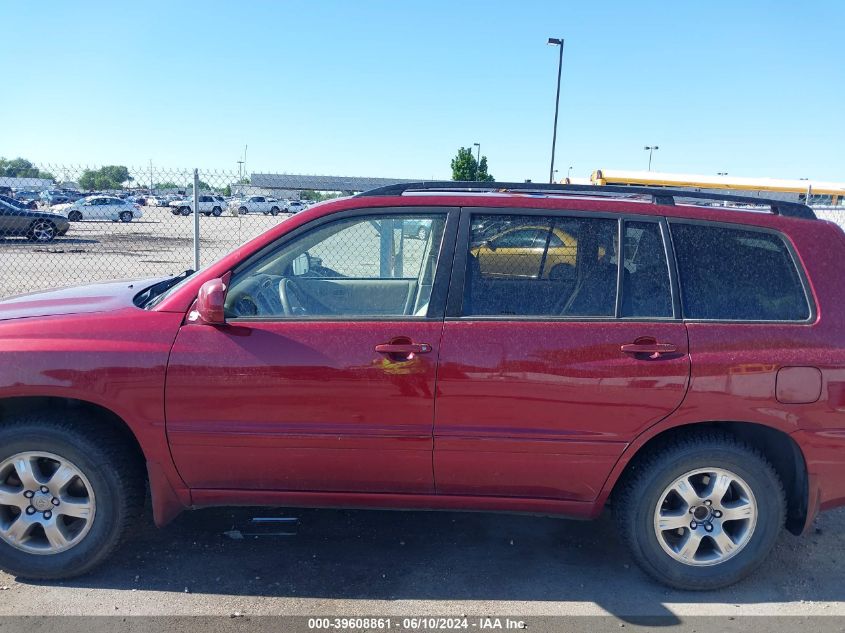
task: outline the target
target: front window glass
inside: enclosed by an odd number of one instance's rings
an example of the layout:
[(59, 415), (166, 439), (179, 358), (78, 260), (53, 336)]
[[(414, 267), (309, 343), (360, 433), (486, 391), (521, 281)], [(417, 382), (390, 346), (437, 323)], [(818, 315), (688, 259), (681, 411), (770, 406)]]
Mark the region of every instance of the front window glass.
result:
[(427, 214), (388, 214), (337, 220), (318, 227), (284, 244), (234, 275), (226, 299), (227, 317), (365, 318), (371, 316), (426, 317), (445, 224), (445, 214)]

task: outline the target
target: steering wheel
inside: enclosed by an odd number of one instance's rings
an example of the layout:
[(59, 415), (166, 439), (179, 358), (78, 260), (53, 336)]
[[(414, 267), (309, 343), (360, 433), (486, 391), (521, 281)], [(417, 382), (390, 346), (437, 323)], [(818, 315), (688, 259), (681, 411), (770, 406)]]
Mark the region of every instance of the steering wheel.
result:
[[(298, 309), (300, 314), (304, 311), (303, 297), (300, 290), (290, 278), (285, 277), (280, 280), (278, 287), (278, 293), (283, 312), (287, 316), (291, 316), (296, 314)], [(293, 299), (297, 305), (293, 305), (291, 299)]]

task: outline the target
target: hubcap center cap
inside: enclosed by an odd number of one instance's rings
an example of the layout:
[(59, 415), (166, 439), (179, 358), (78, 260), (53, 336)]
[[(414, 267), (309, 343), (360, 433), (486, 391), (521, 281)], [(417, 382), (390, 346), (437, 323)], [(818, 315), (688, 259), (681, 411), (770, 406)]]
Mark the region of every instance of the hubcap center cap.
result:
[(710, 509), (705, 506), (699, 506), (695, 508), (693, 514), (694, 518), (698, 521), (704, 521), (710, 517)]
[(34, 495), (31, 501), (32, 506), (39, 512), (44, 512), (52, 509), (52, 496), (48, 493), (43, 493), (39, 492)]

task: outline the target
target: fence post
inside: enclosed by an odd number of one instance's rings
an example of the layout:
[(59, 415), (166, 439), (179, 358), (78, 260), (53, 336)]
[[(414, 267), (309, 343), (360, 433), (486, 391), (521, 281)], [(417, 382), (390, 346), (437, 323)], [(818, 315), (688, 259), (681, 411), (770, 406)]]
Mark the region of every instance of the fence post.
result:
[(194, 224), (193, 231), (194, 253), (194, 271), (199, 270), (200, 266), (200, 223), (199, 219), (200, 215), (199, 208), (199, 184), (198, 169), (195, 168), (193, 175), (193, 214)]

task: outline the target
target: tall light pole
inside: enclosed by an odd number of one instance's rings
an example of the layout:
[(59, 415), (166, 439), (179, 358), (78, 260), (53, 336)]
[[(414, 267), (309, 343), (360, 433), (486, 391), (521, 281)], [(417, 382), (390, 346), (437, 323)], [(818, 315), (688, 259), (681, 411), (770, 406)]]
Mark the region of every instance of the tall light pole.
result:
[(567, 180), (569, 180), (571, 176), (571, 172), (573, 168), (573, 167), (571, 164), (568, 168), (567, 175)]
[(241, 160), (237, 161), (237, 162), (239, 166), (239, 183), (237, 184), (242, 184), (241, 181), (243, 177), (242, 174), (244, 161)]
[(473, 146), (477, 147), (477, 161), (475, 173), (475, 180), (477, 181), (479, 176), (480, 166), (480, 143), (473, 143)]
[(557, 86), (555, 110), (554, 121), (553, 137), (549, 178), (549, 184), (553, 183), (556, 139), (558, 120), (562, 63), (564, 44), (564, 38), (548, 38), (548, 44), (559, 46), (559, 65), (557, 77)]
[(660, 148), (659, 147), (655, 145), (653, 146), (646, 146), (645, 145), (644, 150), (649, 151), (648, 171), (651, 171), (652, 159), (653, 151), (657, 150)]

